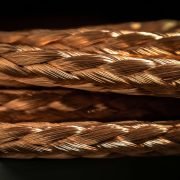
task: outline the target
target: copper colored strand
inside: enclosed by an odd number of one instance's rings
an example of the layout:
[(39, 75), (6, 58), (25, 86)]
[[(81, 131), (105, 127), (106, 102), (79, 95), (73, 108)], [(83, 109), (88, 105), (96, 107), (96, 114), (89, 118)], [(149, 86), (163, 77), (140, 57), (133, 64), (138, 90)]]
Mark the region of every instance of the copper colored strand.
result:
[[(63, 44), (62, 40), (65, 38), (73, 36), (72, 37), (72, 39), (78, 36), (83, 38), (83, 35), (86, 35), (88, 39), (88, 34), (89, 32), (90, 34), (89, 35), (95, 33), (99, 31), (103, 31), (105, 33), (100, 36), (107, 34), (107, 35), (113, 33), (115, 37), (121, 35), (117, 32), (119, 32), (123, 30), (125, 34), (126, 33), (130, 33), (130, 31), (152, 32), (167, 33), (176, 32), (180, 32), (180, 21), (168, 20), (160, 20), (162, 21), (142, 22), (144, 23), (138, 22), (136, 22), (117, 24), (102, 25), (96, 26), (92, 26), (82, 27), (74, 29), (56, 30), (43, 30), (41, 29), (37, 30), (25, 31), (5, 32), (1, 31), (0, 34), (0, 43), (21, 44), (31, 45), (36, 46), (41, 46), (39, 47), (50, 45), (49, 48), (54, 48), (55, 46), (53, 45), (58, 45), (59, 43), (59, 48), (62, 48), (60, 44)], [(98, 39), (98, 34), (96, 38), (94, 35), (94, 38)], [(111, 38), (111, 36), (107, 36), (106, 38)], [(67, 45), (70, 46), (71, 44)]]
[[(0, 86), (17, 87), (30, 87), (34, 86), (53, 87), (64, 87), (91, 91), (106, 92), (115, 92), (124, 94), (147, 95), (166, 96), (179, 97), (180, 93), (179, 82), (180, 84), (180, 77), (179, 70), (180, 72), (179, 49), (179, 34), (167, 38), (155, 39), (154, 40), (158, 45), (158, 51), (154, 45), (152, 50), (144, 49), (141, 55), (130, 56), (123, 53), (87, 53), (80, 51), (70, 51), (43, 49), (26, 46), (20, 46), (1, 44), (0, 47)], [(72, 44), (71, 41), (67, 44)], [(141, 49), (143, 46), (139, 46)], [(132, 46), (130, 50), (132, 52)]]
[[(178, 110), (180, 106), (179, 102), (180, 92), (180, 25), (178, 21), (167, 21), (140, 23), (129, 23), (113, 25), (105, 25), (64, 30), (37, 30), (10, 32), (0, 32), (0, 157), (8, 158), (54, 158), (61, 159), (82, 157), (89, 158), (98, 158), (132, 156), (155, 156), (180, 155), (180, 123)], [(152, 96), (170, 96), (168, 97), (150, 97)], [(142, 95), (140, 96), (128, 96), (130, 95)]]
[(0, 90), (0, 122), (10, 122), (14, 123), (19, 122), (72, 122), (79, 121), (79, 119), (83, 119), (83, 121), (98, 121), (105, 122), (136, 119), (139, 120), (144, 120), (144, 119), (153, 121), (158, 120), (166, 120), (170, 119), (175, 120), (180, 118), (179, 110), (180, 108), (180, 103), (179, 99), (175, 98), (150, 97), (142, 96), (134, 96), (122, 95), (110, 93), (96, 93), (76, 90), (70, 89), (61, 89), (55, 90)]
[(139, 156), (180, 155), (180, 122), (178, 121), (154, 122), (130, 121), (128, 122), (116, 122), (109, 123), (91, 122), (61, 123), (57, 124), (49, 123), (16, 123), (18, 124), (1, 123), (0, 126), (1, 131), (0, 136), (0, 156), (8, 158), (73, 158), (77, 157), (98, 158), (110, 157), (133, 156)]
[(65, 30), (37, 30), (18, 32), (0, 32), (0, 42), (6, 44), (0, 44), (0, 85), (3, 87), (30, 87), (34, 86), (53, 87), (64, 87), (91, 91), (106, 92), (115, 92), (125, 94), (145, 95), (168, 96), (179, 97), (180, 93), (179, 83), (180, 59), (180, 42), (179, 21), (156, 21), (158, 22), (136, 23), (131, 23), (115, 25), (109, 25), (89, 27)]

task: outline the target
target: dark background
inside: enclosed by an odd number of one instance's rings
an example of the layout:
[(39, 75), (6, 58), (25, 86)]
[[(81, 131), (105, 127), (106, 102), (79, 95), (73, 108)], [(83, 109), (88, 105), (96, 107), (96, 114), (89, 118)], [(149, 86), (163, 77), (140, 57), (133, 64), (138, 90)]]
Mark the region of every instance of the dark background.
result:
[(162, 179), (178, 180), (180, 179), (179, 166), (180, 158), (176, 157), (165, 157), (161, 158), (157, 157), (155, 158), (132, 158), (110, 159), (100, 159), (102, 160), (94, 159), (84, 159), (62, 160), (4, 160), (4, 159), (0, 161), (0, 179), (3, 180), (50, 180), (71, 180), (69, 179), (78, 180), (95, 180), (93, 179), (102, 180), (122, 180), (130, 180), (128, 179), (137, 180), (149, 180), (147, 179), (156, 180), (164, 180)]
[(0, 30), (13, 30), (39, 28), (62, 28), (75, 27), (85, 25), (91, 25), (109, 23), (115, 23), (131, 21), (143, 21), (165, 19), (180, 19), (179, 6), (178, 1), (173, 0), (169, 1), (165, 1), (157, 0), (159, 1), (147, 0), (86, 0), (82, 1), (72, 0), (26, 0), (22, 1), (22, 0), (17, 1), (9, 0), (0, 1)]
[[(84, 25), (92, 25), (110, 23), (117, 23), (131, 21), (152, 21), (162, 19), (180, 19), (180, 14), (178, 9), (179, 5), (174, 1), (159, 2), (130, 0), (118, 1), (111, 0), (107, 1), (91, 1), (89, 0), (80, 2), (76, 1), (41, 1), (7, 1), (1, 2), (0, 11), (0, 30), (6, 30), (10, 31), (37, 28), (49, 28), (53, 29), (60, 28), (67, 28), (76, 27)], [(0, 159), (0, 180), (42, 180), (55, 179), (62, 180), (75, 179), (79, 180), (83, 179), (87, 180), (102, 179), (139, 179), (163, 179), (167, 178), (173, 180), (180, 179), (179, 167), (180, 163), (180, 157), (164, 157), (144, 158), (140, 158), (103, 159), (84, 159), (62, 160), (42, 160), (38, 159), (34, 160), (16, 160)]]

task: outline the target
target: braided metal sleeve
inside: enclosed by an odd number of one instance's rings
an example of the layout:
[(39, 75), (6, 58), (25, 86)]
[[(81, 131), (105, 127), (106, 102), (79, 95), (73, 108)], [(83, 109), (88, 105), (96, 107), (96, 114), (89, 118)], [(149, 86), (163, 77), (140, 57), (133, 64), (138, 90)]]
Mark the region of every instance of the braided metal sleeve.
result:
[(96, 158), (132, 156), (141, 156), (180, 155), (180, 121), (153, 122), (133, 121), (126, 122), (121, 122), (102, 123), (98, 122), (83, 122), (61, 123), (57, 124), (49, 123), (19, 123), (15, 124), (5, 123), (0, 123), (0, 157), (13, 158), (73, 158), (77, 157)]
[(105, 53), (110, 54), (118, 54), (128, 56), (142, 56), (161, 57), (162, 55), (167, 56), (171, 58), (175, 55), (179, 55), (179, 40), (180, 32), (175, 30), (171, 32), (167, 32), (163, 33), (160, 31), (155, 32), (143, 31), (125, 30), (121, 29), (121, 25), (113, 25), (105, 26), (91, 27), (82, 28), (78, 29), (60, 30), (34, 30), (18, 32), (0, 32), (0, 43), (15, 45), (25, 45), (37, 47), (47, 49), (56, 49), (68, 51), (79, 51), (89, 53), (101, 54)]
[(112, 121), (129, 120), (133, 119), (142, 120), (144, 119), (153, 121), (158, 120), (169, 120), (167, 119), (175, 120), (180, 118), (179, 110), (180, 108), (180, 103), (179, 99), (175, 98), (150, 97), (142, 96), (135, 96), (121, 95), (113, 93), (96, 93), (77, 90), (67, 89), (61, 89), (55, 90), (0, 90), (0, 122), (13, 122), (11, 123), (20, 122), (67, 122), (78, 121), (79, 119), (83, 119), (83, 121), (104, 121), (108, 122)]
[[(1, 32), (0, 38), (0, 42), (12, 43), (10, 44), (0, 44), (0, 85), (3, 87), (31, 87), (35, 86), (54, 87), (64, 87), (91, 91), (108, 92), (115, 92), (125, 94), (145, 95), (168, 96), (179, 97), (180, 93), (179, 82), (180, 60), (180, 33), (178, 32), (179, 22), (167, 22), (163, 22), (151, 23), (150, 26), (160, 28), (158, 32), (165, 32), (162, 30), (165, 26), (168, 30), (164, 33), (145, 32), (132, 30), (120, 30), (128, 25), (112, 25), (65, 30), (38, 30), (19, 32)], [(144, 27), (148, 28), (148, 22)], [(129, 24), (130, 27), (135, 25)], [(144, 24), (140, 24), (143, 28)]]
[[(79, 51), (67, 51), (43, 49), (26, 46), (14, 46), (1, 44), (0, 49), (0, 85), (3, 87), (30, 87), (34, 86), (55, 87), (64, 87), (91, 91), (108, 92), (114, 92), (126, 94), (166, 96), (179, 97), (180, 93), (179, 83), (180, 71), (179, 51), (175, 49), (179, 48), (178, 36), (176, 37), (171, 37), (168, 41), (169, 47), (174, 47), (174, 54), (170, 55), (162, 55), (155, 57), (146, 56), (143, 58), (123, 55), (111, 54), (90, 54)], [(173, 59), (169, 59), (170, 56)]]
[[(53, 48), (56, 46), (53, 46), (59, 44), (59, 48), (63, 48), (63, 39), (68, 37), (71, 39), (76, 39), (76, 36), (81, 37), (81, 39), (87, 37), (87, 40), (92, 40), (96, 38), (97, 39), (103, 35), (107, 37), (108, 39), (112, 36), (108, 36), (106, 35), (114, 34), (114, 36), (118, 36), (119, 32), (123, 30), (124, 32), (129, 31), (135, 31), (154, 32), (165, 33), (176, 32), (180, 32), (180, 21), (170, 20), (159, 20), (161, 21), (143, 22), (134, 22), (118, 24), (100, 25), (96, 26), (92, 26), (82, 27), (74, 29), (56, 30), (41, 30), (43, 29), (37, 30), (25, 31), (5, 32), (1, 31), (0, 34), (0, 43), (21, 44), (40, 46), (46, 46), (49, 44), (48, 48)], [(98, 31), (102, 34), (98, 36)], [(93, 39), (93, 33), (96, 34)], [(71, 44), (66, 44), (71, 47)], [(101, 32), (103, 30), (104, 34)]]

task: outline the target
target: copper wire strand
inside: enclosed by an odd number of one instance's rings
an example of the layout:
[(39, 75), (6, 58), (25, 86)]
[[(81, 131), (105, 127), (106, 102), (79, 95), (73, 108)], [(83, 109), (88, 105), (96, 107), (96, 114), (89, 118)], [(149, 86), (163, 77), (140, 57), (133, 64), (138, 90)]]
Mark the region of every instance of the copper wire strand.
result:
[(150, 121), (161, 120), (166, 120), (170, 119), (175, 120), (180, 118), (179, 110), (180, 108), (180, 103), (179, 99), (175, 98), (152, 97), (142, 96), (135, 96), (121, 95), (113, 93), (96, 93), (77, 90), (61, 88), (57, 90), (0, 90), (0, 122), (9, 122), (13, 123), (20, 122), (75, 122), (82, 118), (84, 122), (85, 121), (98, 121), (105, 122), (136, 119), (139, 120), (143, 120), (145, 119)]
[[(51, 158), (62, 159), (82, 157), (89, 158), (101, 158), (131, 156), (157, 156), (180, 155), (180, 125), (178, 109), (179, 109), (180, 85), (180, 21), (165, 21), (138, 23), (129, 23), (113, 25), (105, 25), (64, 30), (35, 30), (11, 32), (0, 32), (0, 158)], [(152, 96), (169, 96), (167, 97), (150, 97)]]
[[(180, 60), (180, 33), (178, 32), (179, 26), (179, 21), (161, 21), (153, 24), (156, 30), (159, 28), (159, 33), (130, 30), (121, 30), (121, 28), (130, 27), (132, 28), (138, 24), (113, 25), (89, 27), (66, 30), (36, 30), (20, 32), (0, 32), (0, 42), (5, 44), (0, 44), (0, 86), (30, 87), (34, 86), (51, 87), (64, 87), (91, 91), (106, 92), (113, 92), (125, 94), (166, 96), (179, 97), (180, 93), (179, 82)], [(153, 26), (152, 23), (142, 24), (138, 26), (147, 27)], [(160, 32), (167, 28), (166, 32), (162, 33)], [(169, 32), (168, 29), (173, 30)]]
[[(176, 32), (180, 32), (180, 21), (170, 20), (158, 20), (160, 21), (140, 22), (135, 22), (116, 24), (109, 24), (92, 26), (88, 26), (77, 28), (57, 30), (47, 30), (49, 29), (44, 30), (42, 29), (25, 31), (5, 32), (1, 31), (0, 34), (0, 42), (2, 43), (19, 44), (23, 44), (37, 46), (46, 46), (50, 44), (49, 48), (55, 48), (54, 44), (55, 45), (58, 44), (64, 44), (60, 41), (65, 37), (72, 37), (73, 38), (79, 35), (81, 36), (81, 34), (90, 32), (90, 33), (98, 31), (103, 31), (104, 33), (111, 34), (111, 32), (114, 36), (118, 36), (121, 34), (117, 33), (123, 30), (125, 34), (129, 32), (127, 31), (137, 31), (152, 32), (167, 33)], [(58, 47), (62, 49), (61, 45)]]
[(97, 158), (131, 156), (153, 156), (180, 155), (180, 121), (152, 122), (148, 122), (138, 121), (102, 123), (98, 122), (90, 122), (57, 123), (19, 123), (15, 124), (5, 123), (0, 124), (1, 133), (0, 136), (0, 157), (13, 158), (52, 158), (61, 159), (81, 157), (92, 158)]

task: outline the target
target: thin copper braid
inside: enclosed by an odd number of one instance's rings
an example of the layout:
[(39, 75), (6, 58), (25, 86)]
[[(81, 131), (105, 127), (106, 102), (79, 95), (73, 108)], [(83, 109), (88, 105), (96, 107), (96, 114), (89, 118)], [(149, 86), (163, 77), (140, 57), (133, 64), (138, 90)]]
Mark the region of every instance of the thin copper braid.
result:
[(179, 111), (180, 107), (180, 103), (179, 99), (175, 98), (170, 98), (138, 96), (134, 96), (122, 95), (110, 93), (96, 93), (76, 90), (68, 89), (59, 89), (57, 90), (0, 90), (0, 122), (9, 122), (13, 123), (20, 122), (75, 122), (82, 118), (84, 122), (85, 121), (95, 121), (108, 122), (124, 120), (143, 120), (145, 119), (150, 121), (161, 120), (175, 120), (180, 119), (180, 115)]
[[(43, 29), (27, 31), (5, 32), (0, 32), (0, 42), (2, 43), (19, 44), (23, 44), (44, 47), (48, 46), (48, 48), (59, 48), (61, 49), (64, 45), (64, 44), (61, 40), (68, 37), (70, 38), (72, 35), (72, 39), (76, 38), (76, 36), (81, 37), (81, 35), (83, 39), (83, 35), (90, 38), (93, 38), (93, 36), (89, 36), (94, 33), (98, 33), (99, 30), (101, 34), (100, 36), (96, 35), (95, 39), (96, 38), (102, 37), (102, 35), (106, 35), (106, 39), (112, 37), (107, 35), (111, 33), (115, 36), (116, 36), (120, 35), (115, 33), (120, 32), (120, 31), (124, 29), (124, 33), (128, 33), (128, 31), (134, 31), (155, 32), (165, 33), (176, 32), (180, 32), (180, 21), (168, 20), (159, 20), (161, 21), (143, 22), (133, 22), (129, 23), (113, 24), (106, 25), (90, 26), (82, 27), (74, 29), (54, 30), (41, 30)], [(72, 44), (67, 44), (68, 47)], [(102, 30), (104, 34), (101, 32)], [(79, 47), (74, 47), (77, 48)]]
[[(27, 45), (47, 49), (55, 49), (71, 51), (75, 51), (75, 50), (84, 52), (89, 53), (101, 54), (105, 53), (112, 54), (123, 54), (127, 56), (133, 55), (146, 56), (157, 56), (164, 55), (172, 57), (172, 55), (177, 54), (179, 55), (179, 46), (175, 47), (175, 45), (178, 45), (178, 38), (180, 35), (180, 23), (176, 22), (179, 28), (176, 28), (171, 31), (163, 32), (162, 30), (157, 28), (158, 31), (152, 32), (145, 28), (138, 31), (131, 29), (127, 30), (123, 25), (110, 25), (86, 27), (73, 29), (59, 30), (46, 30), (41, 29), (25, 31), (5, 32), (0, 32), (0, 43), (10, 44), (15, 45)], [(147, 31), (141, 31), (146, 30)]]
[(131, 156), (141, 156), (180, 155), (180, 121), (153, 122), (133, 121), (125, 122), (109, 123), (91, 122), (61, 123), (57, 124), (49, 123), (19, 123), (15, 124), (5, 123), (0, 124), (1, 133), (0, 136), (0, 157), (13, 158), (73, 158), (77, 157), (96, 158), (112, 157)]

